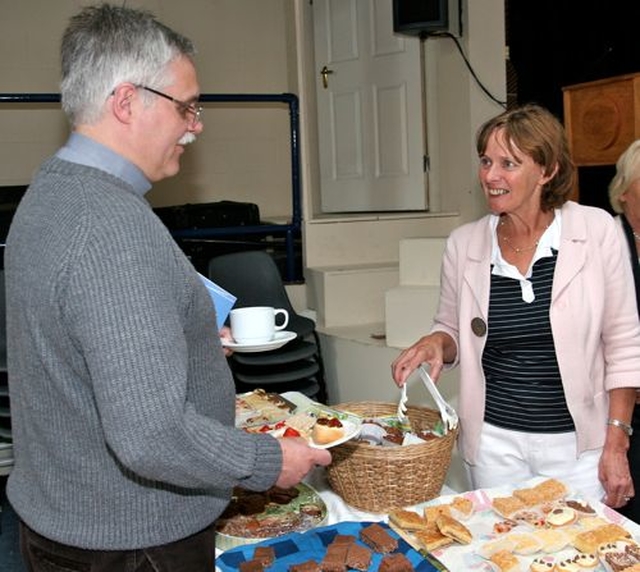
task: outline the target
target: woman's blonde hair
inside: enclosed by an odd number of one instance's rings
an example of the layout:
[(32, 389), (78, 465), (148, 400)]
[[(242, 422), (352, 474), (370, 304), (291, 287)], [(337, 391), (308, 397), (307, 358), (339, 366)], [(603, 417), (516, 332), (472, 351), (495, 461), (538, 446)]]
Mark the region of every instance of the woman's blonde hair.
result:
[(609, 198), (611, 206), (616, 213), (622, 213), (623, 209), (620, 200), (621, 196), (636, 179), (640, 178), (640, 139), (633, 141), (629, 146), (620, 156), (616, 164), (616, 173), (609, 185)]

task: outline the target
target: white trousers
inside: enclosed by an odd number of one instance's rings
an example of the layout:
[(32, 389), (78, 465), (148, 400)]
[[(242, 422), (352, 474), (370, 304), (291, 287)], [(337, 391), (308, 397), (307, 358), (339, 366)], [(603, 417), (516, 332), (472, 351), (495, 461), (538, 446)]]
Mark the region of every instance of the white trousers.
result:
[(598, 464), (603, 449), (586, 451), (576, 458), (576, 432), (551, 434), (519, 432), (503, 429), (484, 422), (475, 465), (465, 463), (470, 481), (474, 489), (513, 485), (536, 476), (540, 476), (562, 480), (571, 490), (581, 494), (584, 498), (601, 501), (604, 495), (604, 490), (598, 478)]

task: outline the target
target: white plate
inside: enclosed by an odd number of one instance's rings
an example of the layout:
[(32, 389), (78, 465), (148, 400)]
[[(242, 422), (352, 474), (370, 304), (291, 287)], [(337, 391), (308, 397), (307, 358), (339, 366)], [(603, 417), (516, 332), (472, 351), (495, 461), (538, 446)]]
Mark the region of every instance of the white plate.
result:
[(237, 352), (252, 353), (261, 352), (278, 349), (297, 337), (296, 332), (293, 332), (284, 330), (275, 333), (274, 338), (268, 342), (266, 342), (255, 344), (241, 344), (234, 341), (222, 340), (222, 345)]
[(361, 424), (350, 419), (344, 419), (340, 419), (344, 429), (344, 434), (342, 438), (330, 442), (326, 444), (320, 445), (310, 441), (309, 445), (314, 448), (323, 449), (327, 449), (341, 444), (353, 438), (358, 436), (361, 428)]
[[(294, 413), (306, 412), (310, 412), (316, 415), (333, 415), (339, 418), (344, 428), (344, 433), (342, 437), (328, 443), (320, 445), (315, 443), (309, 438), (308, 441), (310, 446), (319, 449), (327, 449), (341, 444), (359, 435), (362, 423), (362, 419), (355, 415), (346, 412), (333, 409), (329, 406), (316, 402), (299, 392), (285, 392), (280, 395), (285, 399), (296, 405), (296, 409)], [(280, 437), (284, 431), (284, 428), (274, 429), (267, 431), (276, 437)], [(262, 427), (278, 425), (278, 421), (273, 423), (262, 424)]]

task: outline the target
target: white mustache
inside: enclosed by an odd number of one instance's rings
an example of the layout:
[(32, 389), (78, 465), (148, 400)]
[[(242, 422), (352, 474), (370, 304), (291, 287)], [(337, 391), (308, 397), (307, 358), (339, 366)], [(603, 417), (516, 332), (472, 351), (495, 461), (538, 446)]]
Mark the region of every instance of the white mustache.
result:
[(180, 139), (178, 142), (179, 145), (187, 145), (192, 143), (196, 141), (196, 136), (194, 133), (190, 132), (186, 132)]

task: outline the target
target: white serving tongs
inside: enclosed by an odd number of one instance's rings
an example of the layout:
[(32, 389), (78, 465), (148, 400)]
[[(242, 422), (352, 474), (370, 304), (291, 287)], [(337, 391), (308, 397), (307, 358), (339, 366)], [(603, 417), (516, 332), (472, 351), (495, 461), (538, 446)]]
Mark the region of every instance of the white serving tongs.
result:
[(407, 391), (407, 383), (405, 382), (401, 388), (401, 396), (398, 404), (397, 413), (397, 417), (401, 425), (401, 427), (408, 431), (412, 431), (410, 421), (407, 415), (407, 405), (408, 400)]
[(425, 386), (438, 406), (445, 428), (445, 430), (453, 430), (458, 426), (459, 420), (457, 413), (452, 406), (448, 404), (446, 400), (442, 396), (436, 386), (429, 374), (422, 364), (418, 368), (418, 372)]

